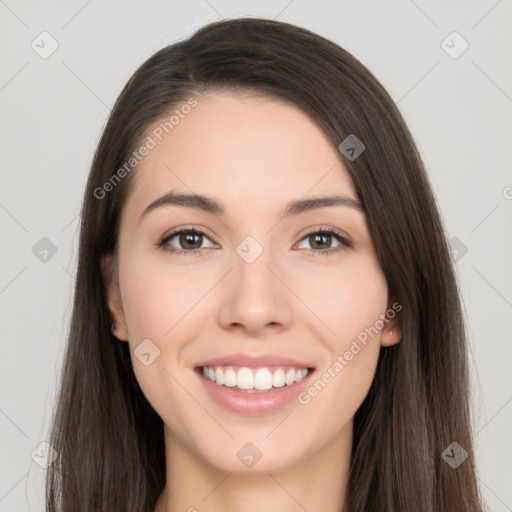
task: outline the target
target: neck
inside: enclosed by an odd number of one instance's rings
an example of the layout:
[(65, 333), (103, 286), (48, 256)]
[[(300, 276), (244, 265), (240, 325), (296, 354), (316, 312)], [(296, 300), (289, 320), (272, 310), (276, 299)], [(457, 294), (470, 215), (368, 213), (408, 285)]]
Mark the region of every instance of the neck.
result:
[(165, 426), (165, 431), (167, 484), (158, 501), (155, 512), (218, 512), (227, 510), (249, 512), (259, 512), (269, 510), (278, 510), (282, 512), (299, 512), (318, 510), (325, 512), (346, 512), (346, 490), (352, 441), (352, 422), (343, 431), (320, 450), (298, 462), (292, 467), (278, 471), (242, 472), (226, 472), (214, 467), (187, 447)]

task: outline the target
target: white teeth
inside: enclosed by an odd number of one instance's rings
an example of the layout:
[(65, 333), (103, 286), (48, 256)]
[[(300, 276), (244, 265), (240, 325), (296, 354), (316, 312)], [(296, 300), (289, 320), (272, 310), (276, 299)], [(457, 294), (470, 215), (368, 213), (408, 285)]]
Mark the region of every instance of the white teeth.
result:
[(237, 387), (241, 389), (254, 389), (254, 375), (252, 371), (248, 368), (243, 367), (238, 370), (237, 377)]
[(230, 387), (235, 387), (237, 384), (237, 375), (234, 371), (233, 369), (229, 368), (224, 372), (224, 385)]
[(264, 368), (259, 368), (256, 372), (254, 380), (254, 388), (260, 390), (267, 390), (272, 388), (273, 382), (272, 374), (268, 369)]
[(286, 385), (290, 385), (294, 383), (295, 377), (295, 370), (293, 369), (289, 369), (286, 374), (285, 379), (285, 381)]
[(285, 384), (285, 375), (283, 369), (279, 368), (274, 373), (272, 377), (272, 382), (274, 387), (283, 387)]
[(221, 369), (220, 368), (216, 368), (215, 371), (215, 382), (220, 385), (223, 385), (224, 383), (224, 375)]
[(278, 368), (276, 369), (262, 368), (255, 369), (246, 367), (240, 367), (237, 372), (233, 367), (226, 367), (219, 366), (215, 367), (203, 367), (202, 373), (205, 378), (219, 385), (223, 385), (229, 387), (236, 387), (241, 390), (248, 391), (258, 391), (262, 392), (274, 388), (278, 388), (291, 385), (302, 380), (308, 374), (308, 370), (303, 368)]

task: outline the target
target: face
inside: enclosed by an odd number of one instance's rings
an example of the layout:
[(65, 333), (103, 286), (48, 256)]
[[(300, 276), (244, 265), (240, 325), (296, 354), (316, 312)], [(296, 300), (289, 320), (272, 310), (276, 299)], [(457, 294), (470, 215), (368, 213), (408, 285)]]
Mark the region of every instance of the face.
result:
[[(165, 424), (166, 442), (202, 462), (225, 471), (275, 471), (302, 464), (344, 440), (351, 440), (352, 418), (365, 397), (373, 379), (380, 347), (398, 342), (401, 335), (397, 310), (389, 299), (386, 281), (376, 256), (366, 219), (348, 172), (336, 148), (311, 118), (295, 106), (273, 99), (247, 94), (217, 92), (197, 97), (197, 105), (187, 111), (161, 141), (154, 135), (161, 120), (148, 131), (157, 144), (139, 164), (121, 218), (116, 272), (109, 279), (109, 305), (118, 325), (116, 336), (130, 344), (134, 371), (142, 390)], [(344, 199), (331, 205), (307, 202), (301, 207), (287, 208), (292, 202), (337, 196)], [(187, 204), (175, 197), (192, 194), (208, 197), (209, 201), (189, 200)]]

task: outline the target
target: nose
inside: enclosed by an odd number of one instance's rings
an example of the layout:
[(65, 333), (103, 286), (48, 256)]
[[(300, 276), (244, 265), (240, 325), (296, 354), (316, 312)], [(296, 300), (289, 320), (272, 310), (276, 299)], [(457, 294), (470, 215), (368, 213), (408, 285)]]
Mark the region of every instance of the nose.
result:
[(271, 255), (271, 251), (265, 250), (253, 261), (246, 259), (235, 252), (232, 259), (233, 267), (226, 278), (226, 282), (221, 293), (220, 306), (218, 312), (218, 322), (224, 329), (244, 331), (250, 336), (259, 336), (270, 330), (274, 332), (284, 329), (289, 328), (292, 316), (291, 305), (292, 294), (285, 284), (286, 277), (275, 260)]

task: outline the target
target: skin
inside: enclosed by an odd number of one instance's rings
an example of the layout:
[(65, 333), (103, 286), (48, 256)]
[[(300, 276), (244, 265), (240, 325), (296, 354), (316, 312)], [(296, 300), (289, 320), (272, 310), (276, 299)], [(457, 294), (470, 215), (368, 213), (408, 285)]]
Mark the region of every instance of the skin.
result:
[[(168, 482), (155, 510), (176, 511), (197, 510), (202, 511), (320, 510), (327, 512), (344, 510), (354, 415), (367, 394), (375, 373), (380, 347), (399, 343), (401, 335), (400, 315), (396, 315), (306, 406), (295, 400), (275, 413), (250, 417), (228, 411), (211, 398), (194, 372), (194, 367), (206, 359), (235, 353), (276, 354), (310, 362), (319, 377), (347, 350), (360, 332), (371, 326), (393, 305), (371, 238), (365, 214), (347, 206), (330, 206), (280, 220), (279, 215), (286, 203), (295, 199), (339, 194), (358, 201), (354, 185), (336, 147), (309, 116), (289, 103), (256, 95), (219, 91), (197, 96), (198, 105), (139, 163), (121, 219), (118, 250), (110, 273), (111, 257), (103, 260), (108, 289), (108, 303), (117, 324), (116, 336), (130, 344), (135, 375), (146, 397), (164, 422)], [(163, 206), (138, 219), (150, 202), (170, 191), (211, 195), (226, 207), (224, 217), (180, 206)], [(162, 236), (179, 227), (203, 229), (208, 234), (195, 244), (203, 248), (199, 255), (169, 253), (156, 245)], [(340, 245), (334, 236), (318, 249), (310, 235), (322, 228), (336, 228), (353, 242), (353, 247), (322, 255), (319, 250), (334, 250)], [(252, 236), (264, 250), (250, 265), (238, 255), (235, 248), (248, 236)], [(143, 340), (149, 338), (161, 354), (147, 367), (132, 353)], [(255, 444), (263, 456), (251, 469), (243, 466), (236, 454), (247, 442)], [(190, 252), (177, 235), (168, 245)]]

